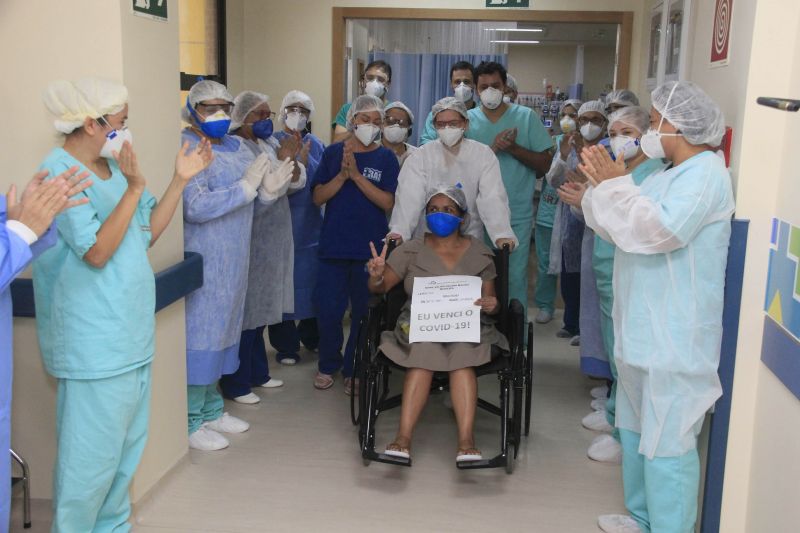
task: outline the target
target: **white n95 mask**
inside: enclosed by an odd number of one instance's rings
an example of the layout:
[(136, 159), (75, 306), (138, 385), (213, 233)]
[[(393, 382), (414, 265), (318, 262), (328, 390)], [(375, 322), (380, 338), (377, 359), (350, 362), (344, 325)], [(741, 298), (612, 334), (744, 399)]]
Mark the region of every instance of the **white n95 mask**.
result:
[(560, 124), (561, 131), (566, 134), (572, 132), (576, 130), (576, 123), (574, 119), (568, 116), (561, 119)]
[(287, 114), (284, 121), (286, 126), (291, 130), (299, 132), (304, 130), (307, 124), (308, 119), (303, 113), (297, 112), (292, 112)]
[(374, 142), (380, 132), (380, 128), (372, 124), (363, 124), (356, 126), (354, 132), (356, 137), (364, 146), (368, 146)]
[(383, 136), (389, 143), (396, 144), (405, 141), (408, 134), (408, 128), (402, 127), (396, 124), (394, 125), (388, 126), (383, 129)]
[(446, 127), (437, 130), (438, 136), (442, 143), (449, 147), (456, 145), (462, 138), (464, 134), (464, 129), (460, 128)]
[(491, 110), (496, 109), (502, 103), (503, 99), (503, 92), (499, 90), (492, 87), (489, 87), (480, 93), (480, 97), (481, 103)]
[(596, 139), (602, 132), (602, 127), (592, 123), (588, 123), (580, 127), (580, 132), (584, 139), (588, 141), (592, 141)]
[(386, 91), (386, 86), (378, 80), (372, 80), (367, 82), (365, 86), (365, 94), (381, 98), (383, 97)]
[(114, 129), (106, 135), (106, 140), (100, 151), (100, 156), (109, 159), (114, 159), (113, 151), (119, 154), (125, 141), (128, 141), (132, 146), (132, 132), (126, 127), (119, 130)]
[(463, 83), (460, 83), (454, 90), (455, 98), (463, 103), (467, 103), (472, 99), (473, 95), (473, 88)]
[(633, 137), (620, 135), (610, 139), (610, 145), (612, 152), (617, 159), (621, 158), (624, 160), (628, 160), (636, 156), (638, 153), (640, 143), (639, 139)]

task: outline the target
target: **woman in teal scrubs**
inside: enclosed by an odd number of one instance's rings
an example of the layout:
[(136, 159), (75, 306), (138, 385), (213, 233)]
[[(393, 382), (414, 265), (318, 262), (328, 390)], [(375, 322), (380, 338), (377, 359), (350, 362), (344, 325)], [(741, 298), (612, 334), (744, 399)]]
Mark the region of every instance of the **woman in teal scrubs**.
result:
[(39, 342), (46, 371), (57, 379), (57, 455), (54, 478), (53, 532), (128, 531), (130, 510), (128, 491), (147, 439), (152, 360), (154, 356), (155, 302), (154, 276), (146, 252), (169, 224), (187, 181), (213, 160), (208, 143), (190, 152), (185, 145), (178, 154), (173, 177), (160, 203), (146, 190), (126, 125), (128, 92), (124, 86), (103, 80), (86, 79), (75, 82), (53, 82), (44, 93), (45, 106), (56, 116), (55, 128), (65, 135), (63, 147), (53, 149), (40, 167), (54, 177), (72, 166), (90, 173), (93, 184), (81, 194), (89, 201), (57, 216), (58, 242), (35, 261), (33, 268)]

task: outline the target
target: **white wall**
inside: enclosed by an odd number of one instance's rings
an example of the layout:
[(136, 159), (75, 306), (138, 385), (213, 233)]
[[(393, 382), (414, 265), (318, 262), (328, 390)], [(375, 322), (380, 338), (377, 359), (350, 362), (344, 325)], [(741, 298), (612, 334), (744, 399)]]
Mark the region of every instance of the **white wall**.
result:
[[(22, 184), (31, 176), (49, 150), (58, 143), (50, 117), (41, 101), (41, 92), (51, 80), (98, 76), (126, 83), (130, 91), (130, 126), (136, 135), (136, 148), (151, 191), (159, 197), (170, 179), (178, 140), (178, 53), (177, 2), (170, 3), (170, 22), (166, 24), (131, 16), (131, 1), (85, 0), (59, 2), (36, 0), (10, 0), (0, 3), (0, 48), (4, 50), (4, 83), (0, 84), (0, 100), (14, 104), (4, 106), (7, 127), (0, 129), (0, 190), (5, 191), (11, 182)], [(133, 497), (138, 500), (186, 451), (184, 332), (183, 303), (178, 303), (158, 314), (153, 396), (154, 408), (151, 423), (151, 440), (134, 484)], [(51, 472), (55, 451), (55, 382), (43, 371), (33, 319), (14, 319), (14, 402), (12, 416), (12, 445), (31, 463), (33, 497), (42, 499), (51, 497)], [(151, 252), (152, 265), (157, 270), (182, 259), (182, 224), (175, 220)]]
[[(331, 110), (331, 77), (332, 7), (345, 7), (485, 9), (485, 0), (296, 0), (289, 2), (278, 0), (228, 0), (229, 13), (243, 12), (244, 88), (265, 92), (278, 102), (289, 90), (297, 88), (306, 91), (314, 100), (317, 112), (314, 122), (314, 132), (327, 142), (329, 136), (331, 119), (339, 109)], [(641, 78), (639, 74), (642, 63), (641, 48), (635, 45), (643, 40), (642, 24), (643, 0), (536, 0), (532, 4), (536, 10), (559, 10), (634, 11), (633, 46), (630, 77), (633, 88), (638, 90)], [(300, 32), (296, 21), (302, 21)]]
[(517, 81), (519, 92), (544, 93), (543, 80), (546, 78), (553, 88), (560, 87), (562, 91), (566, 92), (569, 85), (574, 82), (575, 68), (576, 46), (508, 45), (508, 72), (512, 74)]

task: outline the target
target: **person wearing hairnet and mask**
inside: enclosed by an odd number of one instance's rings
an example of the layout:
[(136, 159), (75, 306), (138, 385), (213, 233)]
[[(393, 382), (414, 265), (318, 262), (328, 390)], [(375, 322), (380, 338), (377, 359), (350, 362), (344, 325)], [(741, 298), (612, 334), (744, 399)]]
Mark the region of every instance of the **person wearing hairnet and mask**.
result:
[[(386, 106), (388, 93), (392, 80), (392, 69), (390, 64), (382, 60), (374, 60), (367, 65), (363, 75), (359, 83), (359, 94), (373, 96), (381, 99), (382, 103)], [(348, 117), (352, 101), (342, 105), (332, 124), (333, 131), (332, 138), (332, 143), (336, 143), (344, 140), (350, 133)]]
[[(559, 199), (556, 189), (543, 178), (539, 201), (536, 213), (534, 236), (537, 258), (537, 277), (534, 295), (534, 301), (538, 311), (534, 319), (536, 323), (543, 324), (548, 323), (552, 320), (555, 308), (555, 304), (558, 275), (549, 273), (550, 251), (555, 216)], [(565, 101), (559, 112), (561, 134), (554, 137), (554, 148), (558, 148), (564, 136), (577, 130), (578, 109), (582, 106), (582, 101), (575, 99)]]
[(620, 89), (608, 93), (605, 98), (606, 111), (609, 115), (624, 107), (639, 106), (639, 100), (637, 96), (634, 92), (627, 89)]
[(614, 298), (613, 307), (614, 355), (619, 377), (616, 398), (616, 425), (620, 431), (625, 499), (629, 515), (602, 515), (598, 523), (603, 531), (688, 532), (695, 529), (700, 473), (697, 440), (705, 415), (722, 393), (718, 375), (726, 263), (734, 208), (731, 180), (723, 160), (714, 153), (725, 133), (724, 117), (718, 105), (697, 85), (682, 81), (663, 84), (651, 93), (650, 129), (641, 137), (641, 150), (652, 159), (664, 158), (672, 164), (636, 185), (621, 160), (614, 162), (600, 150), (585, 150), (582, 170), (592, 183), (581, 201), (587, 224), (616, 246), (613, 274)]
[[(457, 61), (450, 66), (450, 85), (453, 91), (453, 96), (458, 100), (464, 104), (467, 110), (474, 108), (476, 104), (474, 97), (475, 83), (475, 71), (474, 67), (470, 62), (464, 61)], [(438, 135), (433, 123), (433, 114), (429, 113), (425, 121), (422, 132), (419, 138), (419, 147), (429, 142), (436, 140)]]
[[(593, 241), (593, 236), (588, 236), (584, 239), (584, 222), (562, 201), (557, 207), (553, 228), (550, 252), (549, 273), (561, 275), (561, 293), (565, 305), (562, 329), (556, 335), (561, 338), (570, 338), (571, 345), (579, 345), (582, 323), (587, 320), (596, 326), (587, 339), (589, 345), (584, 350), (598, 351), (603, 349), (601, 337), (599, 333), (599, 310), (591, 316), (581, 317), (584, 306), (597, 307), (596, 294), (589, 295), (592, 301), (584, 305), (581, 300), (584, 291), (593, 287), (594, 283), (584, 286), (582, 278), (586, 276), (592, 277), (591, 272), (585, 272), (582, 277), (582, 249), (585, 242)], [(582, 147), (601, 144), (605, 136), (607, 120), (604, 103), (598, 100), (583, 103), (578, 110), (577, 130), (563, 135), (558, 146), (558, 156), (553, 158), (552, 166), (546, 175), (546, 180), (550, 186), (557, 190), (568, 181), (569, 176), (576, 171), (579, 161), (579, 154)], [(604, 429), (604, 427), (592, 425), (591, 429)], [(583, 268), (592, 269), (590, 263)], [(592, 256), (589, 248), (587, 258)]]
[(184, 250), (199, 253), (203, 256), (204, 278), (203, 286), (186, 297), (186, 325), (189, 446), (194, 449), (210, 451), (226, 448), (230, 442), (220, 433), (239, 433), (249, 429), (249, 424), (223, 411), (224, 403), (217, 386), (220, 376), (235, 372), (239, 365), (239, 349), (247, 288), (254, 201), (259, 195), (264, 196), (275, 187), (276, 174), (267, 154), (256, 156), (242, 139), (228, 134), (234, 99), (225, 86), (215, 81), (201, 80), (191, 87), (181, 117), (190, 124), (182, 133), (182, 139), (192, 144), (210, 140), (215, 157), (213, 164), (190, 181), (183, 194), (184, 236)]
[(186, 142), (178, 153), (171, 182), (159, 202), (147, 191), (127, 127), (129, 91), (119, 83), (97, 79), (82, 79), (74, 82), (61, 80), (51, 83), (42, 94), (45, 106), (55, 118), (54, 126), (64, 137), (63, 146), (52, 149), (40, 167), (52, 176), (77, 168), (91, 177), (92, 185), (79, 194), (83, 203), (56, 216), (58, 239), (54, 246), (41, 254), (32, 264), (38, 338), (45, 370), (57, 380), (57, 454), (54, 471), (53, 531), (120, 531), (129, 529), (130, 503), (127, 492), (147, 441), (151, 383), (151, 365), (155, 350), (155, 283), (147, 252), (170, 223), (187, 183), (214, 159), (207, 142), (190, 149)]
[[(0, 448), (4, 453), (0, 462), (0, 479), (7, 480), (11, 479), (10, 456), (4, 452), (11, 448), (11, 412), (13, 365), (12, 340), (13, 326), (11, 284), (14, 278), (23, 272), (30, 262), (57, 242), (57, 233), (54, 222), (55, 216), (67, 208), (88, 203), (88, 198), (84, 196), (77, 200), (69, 200), (92, 184), (91, 180), (85, 180), (89, 173), (78, 173), (78, 167), (73, 167), (45, 183), (48, 171), (39, 172), (26, 185), (21, 197), (17, 199), (17, 187), (13, 184), (6, 195), (0, 195)], [(11, 484), (3, 482), (0, 486), (0, 531), (8, 531), (11, 497), (10, 492)]]
[(279, 113), (284, 127), (274, 135), (279, 142), (298, 133), (302, 136), (303, 142), (298, 161), (304, 165), (308, 177), (305, 186), (288, 196), (292, 225), (292, 235), (294, 247), (294, 312), (284, 313), (282, 323), (268, 325), (269, 341), (277, 351), (276, 358), (281, 364), (293, 365), (298, 362), (301, 342), (309, 350), (317, 350), (319, 343), (319, 334), (313, 300), (313, 290), (317, 275), (319, 238), (322, 222), (322, 210), (312, 202), (310, 178), (318, 167), (325, 147), (321, 140), (310, 131), (311, 121), (315, 108), (310, 96), (298, 90), (291, 90), (283, 99)]
[(438, 133), (438, 139), (421, 147), (409, 157), (400, 173), (398, 188), (389, 226), (391, 231), (387, 237), (407, 241), (413, 238), (422, 237), (427, 229), (424, 210), (427, 191), (435, 187), (456, 186), (462, 189), (467, 200), (470, 217), (464, 233), (483, 240), (485, 232), (499, 249), (506, 242), (514, 248), (518, 243), (511, 227), (508, 200), (501, 176), (497, 158), (490, 148), (476, 141), (463, 137), (469, 127), (468, 112), (464, 104), (454, 97), (447, 97), (438, 101), (431, 110)]
[(287, 196), (303, 188), (306, 181), (305, 166), (296, 163), (304, 146), (299, 131), (287, 136), (280, 143), (273, 135), (273, 114), (268, 102), (268, 96), (254, 91), (244, 91), (235, 97), (231, 121), (231, 134), (240, 138), (256, 157), (266, 153), (269, 160), (269, 174), (263, 183), (254, 206), (251, 234), (249, 268), (243, 325), (239, 347), (239, 366), (235, 373), (221, 376), (220, 385), (223, 395), (239, 403), (252, 404), (260, 402), (260, 397), (251, 391), (253, 387), (273, 388), (282, 386), (284, 381), (270, 377), (264, 334), (267, 325), (282, 323), (284, 314), (294, 311), (294, 255), (290, 208)]
[[(383, 102), (375, 96), (363, 95), (355, 99), (348, 113), (348, 128), (354, 133), (344, 141), (328, 146), (312, 179), (313, 200), (317, 206), (326, 206), (320, 238), (318, 275), (315, 296), (320, 337), (318, 371), (314, 379), (315, 389), (327, 389), (333, 386), (335, 373), (341, 369), (345, 380), (345, 393), (352, 394), (353, 357), (361, 319), (366, 314), (369, 295), (365, 263), (371, 256), (369, 244), (380, 242), (388, 232), (387, 216), (393, 208), (398, 179), (399, 165), (394, 153), (376, 142), (385, 117)], [(342, 355), (343, 336), (342, 320), (349, 303), (351, 311), (350, 334)]]
[[(613, 291), (612, 282), (615, 245), (595, 234), (591, 261), (600, 307), (600, 324), (604, 353), (582, 354), (581, 366), (585, 373), (597, 376), (611, 375), (610, 392), (607, 399), (593, 400), (592, 406), (603, 416), (610, 429), (615, 426), (615, 405), (617, 382), (617, 372), (613, 357), (614, 349), (614, 338), (612, 314), (613, 302)], [(641, 151), (640, 140), (648, 128), (650, 114), (639, 106), (623, 107), (609, 117), (609, 133), (611, 152), (615, 158), (624, 160), (627, 169), (636, 185), (640, 185), (649, 175), (662, 170), (667, 165), (660, 159), (650, 159)], [(618, 431), (615, 427), (610, 434), (604, 433), (595, 438), (589, 448), (587, 454), (592, 460), (617, 464), (621, 462), (622, 453)], [(565, 202), (578, 209), (586, 189), (586, 184), (566, 183), (559, 191), (566, 196)]]
[(507, 80), (504, 92), (503, 101), (507, 104), (511, 104), (516, 103), (518, 96), (518, 88), (516, 80), (510, 73), (507, 73)]
[(508, 195), (512, 228), (519, 244), (509, 257), (509, 297), (518, 299), (523, 305), (527, 318), (528, 288), (528, 268), (531, 238), (534, 224), (533, 201), (537, 174), (545, 174), (550, 166), (552, 158), (552, 141), (539, 116), (528, 107), (503, 102), (503, 96), (507, 83), (506, 69), (500, 64), (492, 62), (483, 62), (476, 69), (476, 86), (480, 96), (481, 106), (468, 112), (470, 127), (466, 134), (470, 138), (489, 146), (497, 156), (504, 185)]
[(401, 169), (406, 159), (418, 148), (406, 142), (412, 131), (414, 116), (410, 109), (403, 102), (396, 101), (385, 106), (385, 117), (382, 130), (381, 138), (383, 146), (393, 151), (397, 157)]

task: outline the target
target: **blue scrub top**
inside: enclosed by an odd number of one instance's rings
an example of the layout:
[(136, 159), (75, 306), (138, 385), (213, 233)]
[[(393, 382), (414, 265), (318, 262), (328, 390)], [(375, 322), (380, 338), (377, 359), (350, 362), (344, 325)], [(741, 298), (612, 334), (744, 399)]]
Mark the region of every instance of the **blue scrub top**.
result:
[[(345, 259), (366, 260), (371, 257), (369, 242), (380, 243), (388, 232), (387, 213), (369, 200), (352, 181), (348, 180), (334, 197), (326, 203), (319, 248), (319, 257), (327, 259)], [(391, 150), (381, 146), (371, 152), (354, 153), (357, 166), (361, 174), (382, 190), (395, 194), (399, 170), (399, 164), (395, 155)], [(312, 179), (311, 188), (327, 183), (340, 172), (344, 143), (337, 143), (326, 147), (318, 168)]]
[[(489, 146), (493, 144), (498, 134), (506, 129), (517, 128), (516, 144), (535, 152), (543, 152), (552, 148), (552, 140), (538, 115), (528, 107), (514, 104), (508, 104), (507, 109), (495, 124), (486, 117), (480, 105), (468, 111), (469, 123), (466, 136)], [(526, 166), (508, 153), (500, 151), (497, 155), (504, 184), (508, 195), (512, 224), (533, 220), (533, 203), (536, 175), (534, 170)]]
[[(127, 189), (127, 181), (114, 160), (108, 160), (112, 175), (107, 181), (91, 174), (93, 185), (79, 195), (90, 199), (89, 203), (68, 209), (57, 217), (58, 240), (54, 247), (43, 253), (33, 264), (33, 271), (38, 337), (45, 367), (49, 373), (58, 378), (81, 379), (99, 379), (124, 373), (150, 362), (154, 355), (155, 307), (155, 290), (154, 275), (146, 253), (151, 243), (150, 214), (156, 203), (155, 198), (145, 190), (142, 194), (135, 213), (121, 243), (103, 268), (94, 268), (84, 261), (83, 256), (96, 243), (98, 230), (111, 214)], [(55, 176), (76, 165), (83, 171), (89, 170), (62, 148), (56, 148), (48, 155), (40, 168)]]

